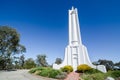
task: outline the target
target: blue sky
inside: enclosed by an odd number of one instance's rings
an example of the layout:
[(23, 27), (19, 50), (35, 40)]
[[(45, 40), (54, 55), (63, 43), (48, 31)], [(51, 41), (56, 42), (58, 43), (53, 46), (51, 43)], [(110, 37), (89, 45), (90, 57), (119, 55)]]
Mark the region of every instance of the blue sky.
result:
[(119, 62), (120, 60), (120, 35), (119, 37), (120, 31), (120, 2), (119, 0), (0, 0), (0, 25), (7, 25), (17, 29), (21, 36), (21, 40), (20, 43), (24, 45), (27, 49), (27, 53), (26, 51), (25, 56), (27, 58), (31, 57), (35, 59), (37, 54), (46, 54), (48, 63), (54, 63), (54, 62), (57, 57), (64, 58), (64, 49), (68, 44), (68, 9), (71, 9), (72, 5), (78, 9), (80, 24), (82, 39), (83, 44), (88, 48), (88, 53), (90, 57), (91, 61), (96, 61), (99, 59), (103, 59), (112, 60), (115, 62)]

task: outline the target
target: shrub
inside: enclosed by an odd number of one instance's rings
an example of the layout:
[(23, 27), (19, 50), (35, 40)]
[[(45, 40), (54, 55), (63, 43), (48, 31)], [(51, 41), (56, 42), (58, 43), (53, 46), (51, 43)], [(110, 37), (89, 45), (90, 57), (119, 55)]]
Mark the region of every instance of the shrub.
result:
[(111, 76), (111, 77), (116, 78), (120, 77), (120, 71), (112, 71)]
[(61, 73), (59, 70), (56, 70), (52, 69), (49, 74), (49, 77), (52, 78), (56, 78), (57, 75)]
[(117, 80), (118, 77), (119, 79), (120, 75), (120, 71), (108, 71), (105, 75), (107, 78), (109, 76), (115, 78)]
[(92, 74), (91, 76), (93, 80), (104, 80), (105, 78), (104, 74), (102, 73), (94, 73), (96, 74)]
[(69, 65), (67, 65), (61, 68), (61, 69), (63, 72), (67, 72), (68, 73), (73, 71), (73, 67)]
[(105, 77), (103, 73), (96, 73), (94, 74), (84, 74), (80, 77), (84, 80), (105, 80)]
[(42, 70), (39, 70), (35, 71), (36, 76), (37, 75), (40, 75), (41, 71)]
[(37, 75), (39, 75), (45, 77), (54, 78), (58, 78), (55, 76), (58, 76), (62, 74), (63, 73), (59, 70), (57, 70), (47, 67), (40, 67), (36, 68), (33, 68), (28, 72), (33, 73)]
[(29, 73), (34, 73), (35, 72), (37, 68), (34, 68), (30, 69)]
[(92, 69), (91, 67), (85, 64), (82, 64), (78, 66), (77, 69), (78, 72), (85, 72)]
[(50, 68), (43, 68), (45, 69), (41, 70), (41, 72), (38, 72), (38, 75), (45, 77), (54, 78), (59, 74), (61, 73), (59, 72), (61, 71)]
[(49, 76), (51, 69), (52, 68), (46, 68), (42, 70), (39, 75), (45, 77), (49, 77)]
[(102, 72), (96, 69), (92, 68), (90, 69), (85, 71), (85, 73), (90, 74), (98, 73), (102, 73)]
[(62, 72), (55, 77), (55, 78), (60, 79), (65, 79), (67, 77), (67, 73), (66, 72)]
[(30, 73), (34, 73), (38, 70), (44, 70), (46, 68), (42, 67), (39, 67), (35, 68), (30, 69), (29, 73), (30, 71)]

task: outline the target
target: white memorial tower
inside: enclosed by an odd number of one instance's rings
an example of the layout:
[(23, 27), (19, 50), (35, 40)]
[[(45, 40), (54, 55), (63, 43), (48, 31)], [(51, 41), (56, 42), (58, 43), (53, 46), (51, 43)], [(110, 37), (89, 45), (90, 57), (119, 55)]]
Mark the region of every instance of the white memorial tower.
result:
[(62, 64), (56, 65), (58, 64), (53, 64), (53, 68), (56, 69), (60, 69), (60, 68), (65, 66), (66, 65), (71, 65), (74, 69), (74, 71), (77, 70), (77, 66), (81, 64), (86, 64), (92, 67), (93, 68), (97, 69), (103, 72), (106, 72), (106, 70), (105, 66), (101, 65), (96, 66), (92, 64), (89, 58), (88, 54), (87, 49), (82, 43), (80, 29), (79, 21), (78, 16), (77, 8), (73, 9), (75, 8), (73, 6), (71, 10), (69, 10), (69, 43), (67, 47), (65, 49), (65, 56), (63, 61)]

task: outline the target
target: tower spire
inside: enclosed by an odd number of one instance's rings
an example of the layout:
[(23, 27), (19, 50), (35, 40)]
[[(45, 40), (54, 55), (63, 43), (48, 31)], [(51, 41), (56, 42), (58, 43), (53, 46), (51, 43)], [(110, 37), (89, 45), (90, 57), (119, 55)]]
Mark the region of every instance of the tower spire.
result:
[(74, 6), (72, 6), (72, 10), (74, 10)]
[(78, 13), (76, 8), (74, 9), (73, 5), (71, 10), (69, 10), (69, 44), (82, 44), (80, 32), (80, 28), (79, 24)]

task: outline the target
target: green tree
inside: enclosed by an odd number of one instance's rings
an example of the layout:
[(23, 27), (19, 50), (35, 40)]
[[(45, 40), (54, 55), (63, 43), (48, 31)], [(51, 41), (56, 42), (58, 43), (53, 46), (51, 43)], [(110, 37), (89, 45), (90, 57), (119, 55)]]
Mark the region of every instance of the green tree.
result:
[(15, 61), (15, 66), (14, 64), (15, 69), (20, 69), (20, 66), (18, 61)]
[(55, 64), (56, 63), (57, 64), (61, 64), (62, 63), (62, 59), (60, 58), (56, 58)]
[(0, 56), (0, 69), (3, 69), (7, 66), (5, 64), (6, 60)]
[(0, 26), (0, 60), (1, 66), (0, 64), (1, 69), (7, 69), (9, 65), (10, 67), (12, 64), (13, 55), (14, 57), (16, 53), (17, 54), (22, 53), (26, 51), (26, 48), (18, 42), (20, 42), (20, 34), (16, 31), (17, 30), (7, 26)]
[(105, 65), (108, 72), (108, 70), (113, 70), (114, 64), (111, 60), (100, 60), (102, 59), (98, 60), (98, 63), (101, 65)]
[(48, 64), (46, 58), (47, 56), (44, 54), (39, 54), (41, 55), (37, 55), (37, 61), (36, 59), (37, 63), (38, 66), (43, 66), (44, 67), (48, 66)]
[(29, 69), (36, 67), (36, 65), (33, 59), (32, 58), (28, 58), (26, 61), (25, 59), (24, 68)]
[(23, 68), (25, 61), (25, 59), (24, 54), (20, 56), (19, 60), (19, 64), (21, 67), (22, 68)]
[(120, 62), (118, 62), (114, 64), (114, 70), (120, 70)]

